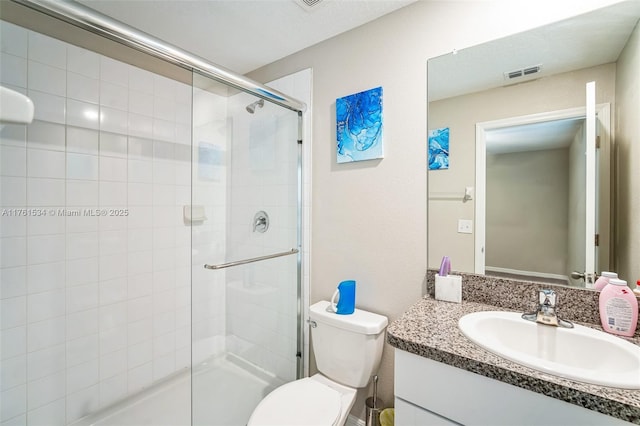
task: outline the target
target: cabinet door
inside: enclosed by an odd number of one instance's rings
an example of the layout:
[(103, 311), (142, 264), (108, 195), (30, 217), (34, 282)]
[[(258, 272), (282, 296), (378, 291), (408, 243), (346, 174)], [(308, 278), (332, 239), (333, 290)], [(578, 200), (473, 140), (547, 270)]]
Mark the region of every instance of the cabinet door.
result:
[[(395, 392), (396, 400), (420, 408), (433, 417), (425, 417), (426, 422), (414, 421), (412, 416), (423, 416), (423, 412), (405, 415), (405, 410), (396, 408), (396, 424), (400, 426), (409, 425), (424, 426), (448, 424), (507, 426), (565, 426), (569, 425), (592, 426), (629, 426), (628, 422), (560, 400), (531, 391), (407, 352), (395, 349)], [(451, 423), (436, 423), (443, 420)]]
[(459, 424), (432, 412), (407, 402), (399, 398), (395, 398), (394, 406), (395, 408), (395, 424), (399, 426), (446, 426), (459, 425)]

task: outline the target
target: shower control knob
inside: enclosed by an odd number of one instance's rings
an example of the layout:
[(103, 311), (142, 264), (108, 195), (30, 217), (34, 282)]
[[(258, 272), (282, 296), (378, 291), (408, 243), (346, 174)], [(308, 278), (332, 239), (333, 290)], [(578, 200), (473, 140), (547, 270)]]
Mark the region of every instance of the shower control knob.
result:
[(269, 218), (268, 214), (264, 211), (259, 211), (254, 215), (253, 222), (253, 232), (258, 232), (263, 233), (267, 231), (269, 227)]

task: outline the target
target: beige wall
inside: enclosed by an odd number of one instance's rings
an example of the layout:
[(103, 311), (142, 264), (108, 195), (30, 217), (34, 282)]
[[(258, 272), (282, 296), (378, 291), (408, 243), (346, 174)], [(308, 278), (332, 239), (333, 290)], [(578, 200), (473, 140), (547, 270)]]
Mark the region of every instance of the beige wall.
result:
[[(615, 1), (586, 1), (518, 2), (505, 1), (420, 1), (366, 25), (311, 47), (253, 72), (249, 76), (260, 81), (267, 81), (309, 67), (313, 68), (313, 134), (311, 302), (330, 298), (335, 286), (343, 279), (357, 279), (357, 307), (385, 314), (393, 321), (421, 296), (427, 263), (426, 194), (426, 60), (432, 57), (562, 19)], [(335, 120), (335, 98), (379, 86), (384, 88), (384, 129), (385, 159), (338, 165), (336, 161)], [(390, 406), (393, 402), (393, 350), (387, 344), (379, 374), (380, 397)], [(351, 413), (364, 418), (364, 399), (369, 390), (361, 393)], [(474, 155), (466, 154), (472, 162)]]
[(552, 273), (558, 275), (567, 275), (567, 252), (569, 177), (569, 149), (558, 149), (487, 155), (486, 182), (486, 267), (496, 267), (524, 271)]
[[(430, 103), (429, 108), (429, 128), (449, 127), (451, 136), (450, 157), (450, 170), (434, 171), (429, 174), (429, 191), (448, 192), (459, 192), (462, 187), (475, 185), (475, 123), (578, 107), (585, 105), (585, 84), (590, 81), (596, 81), (596, 97), (597, 103), (613, 102), (615, 89), (615, 63), (561, 74), (520, 84), (452, 98)], [(474, 215), (475, 202), (471, 201), (464, 204), (432, 200), (430, 204), (429, 237), (429, 267), (437, 267), (443, 255), (455, 256), (452, 261), (456, 270), (474, 272), (474, 235), (457, 233), (457, 218), (472, 219)]]
[(628, 281), (631, 285), (640, 279), (640, 139), (640, 120), (638, 115), (640, 110), (640, 28), (637, 26), (618, 61), (617, 83), (616, 102), (616, 115), (618, 119), (615, 126), (616, 138), (617, 179), (618, 188), (617, 193), (618, 209), (616, 217), (617, 234), (618, 238), (616, 244), (617, 271), (620, 277)]

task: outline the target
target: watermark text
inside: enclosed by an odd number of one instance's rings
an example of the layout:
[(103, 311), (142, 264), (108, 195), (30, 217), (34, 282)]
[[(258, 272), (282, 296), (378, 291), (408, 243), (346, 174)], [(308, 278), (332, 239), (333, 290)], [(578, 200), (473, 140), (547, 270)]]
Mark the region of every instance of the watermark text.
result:
[(87, 208), (79, 209), (57, 208), (4, 208), (0, 210), (0, 216), (5, 217), (114, 217), (123, 216), (125, 217), (129, 215), (129, 209), (123, 208), (119, 209), (113, 208)]

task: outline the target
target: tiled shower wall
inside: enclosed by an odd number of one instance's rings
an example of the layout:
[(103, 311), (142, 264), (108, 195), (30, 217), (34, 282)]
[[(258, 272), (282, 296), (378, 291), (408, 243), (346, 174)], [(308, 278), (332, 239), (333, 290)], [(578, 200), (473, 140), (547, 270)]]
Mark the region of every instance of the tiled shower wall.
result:
[(1, 424), (65, 424), (140, 390), (190, 364), (190, 228), (183, 220), (183, 206), (191, 203), (191, 87), (16, 26), (1, 21), (0, 81), (6, 86), (27, 94), (35, 103), (35, 121), (29, 126), (8, 125), (0, 130), (0, 233), (1, 237), (0, 280), (0, 420)]

